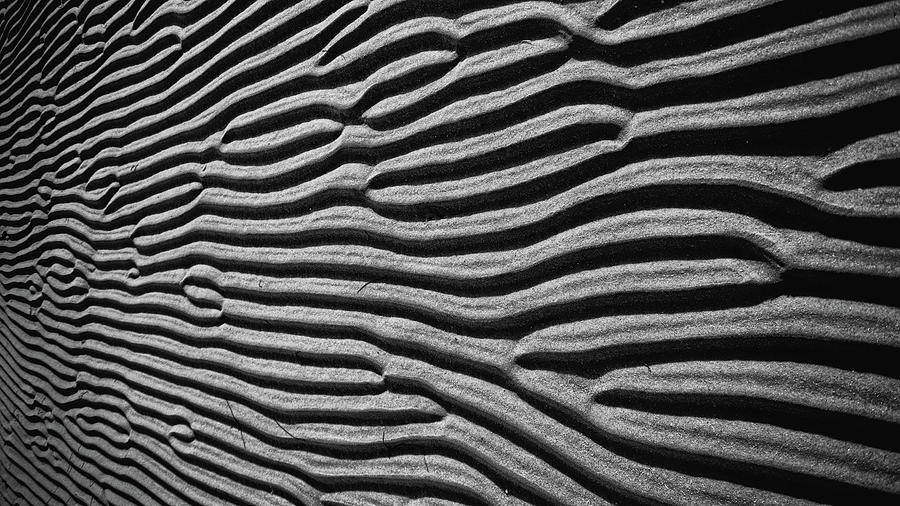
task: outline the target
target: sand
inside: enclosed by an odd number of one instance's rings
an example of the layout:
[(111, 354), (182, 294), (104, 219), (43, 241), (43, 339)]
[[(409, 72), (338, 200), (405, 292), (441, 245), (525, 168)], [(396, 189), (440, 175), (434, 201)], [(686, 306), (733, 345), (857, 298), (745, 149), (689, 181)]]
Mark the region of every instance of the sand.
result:
[(455, 0), (181, 1), (136, 0), (8, 1), (0, 12), (0, 504), (135, 505), (603, 504), (896, 503), (900, 500), (900, 61), (900, 1), (808, 2), (786, 0), (544, 1)]

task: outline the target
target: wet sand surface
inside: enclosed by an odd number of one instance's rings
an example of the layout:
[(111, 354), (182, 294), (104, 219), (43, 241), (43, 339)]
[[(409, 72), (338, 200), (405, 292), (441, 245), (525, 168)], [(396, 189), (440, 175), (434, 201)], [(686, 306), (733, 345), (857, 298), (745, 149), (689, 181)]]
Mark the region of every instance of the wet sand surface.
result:
[(9, 0), (0, 8), (0, 504), (141, 505), (595, 504), (897, 503), (900, 487), (900, 56), (900, 2), (727, 1), (322, 0), (306, 1)]

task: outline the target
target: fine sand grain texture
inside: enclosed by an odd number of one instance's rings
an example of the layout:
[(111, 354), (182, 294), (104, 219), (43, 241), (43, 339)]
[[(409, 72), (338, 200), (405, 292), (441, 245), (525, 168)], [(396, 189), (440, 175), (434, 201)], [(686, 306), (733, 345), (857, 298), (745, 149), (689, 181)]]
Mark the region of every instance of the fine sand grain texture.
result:
[(900, 504), (900, 1), (850, 0), (302, 0), (2, 0), (0, 15), (0, 505), (388, 505), (392, 504)]

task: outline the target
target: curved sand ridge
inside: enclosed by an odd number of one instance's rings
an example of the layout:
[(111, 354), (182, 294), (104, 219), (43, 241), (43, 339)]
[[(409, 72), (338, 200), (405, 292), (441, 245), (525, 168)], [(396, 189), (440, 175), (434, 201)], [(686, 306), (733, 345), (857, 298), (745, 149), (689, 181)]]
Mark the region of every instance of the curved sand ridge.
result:
[(423, 504), (831, 502), (894, 503), (900, 493), (900, 314), (897, 293), (900, 270), (900, 57), (900, 2), (696, 1), (330, 0), (287, 2), (112, 0), (41, 2), (14, 0), (0, 4), (0, 435), (0, 502), (7, 504), (397, 504), (414, 499)]

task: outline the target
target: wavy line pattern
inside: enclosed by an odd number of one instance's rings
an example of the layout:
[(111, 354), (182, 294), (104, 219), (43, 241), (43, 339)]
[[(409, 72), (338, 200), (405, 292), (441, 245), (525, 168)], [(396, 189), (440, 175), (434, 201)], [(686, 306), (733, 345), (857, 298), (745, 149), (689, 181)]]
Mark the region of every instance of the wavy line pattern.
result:
[(900, 497), (900, 170), (900, 56), (900, 1), (806, 2), (797, 0), (533, 1), (505, 0), (193, 0), (9, 0), (0, 6), (0, 503), (13, 504), (508, 504), (896, 503)]

